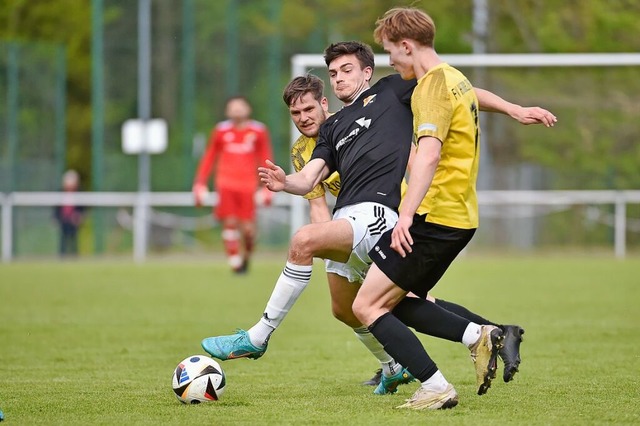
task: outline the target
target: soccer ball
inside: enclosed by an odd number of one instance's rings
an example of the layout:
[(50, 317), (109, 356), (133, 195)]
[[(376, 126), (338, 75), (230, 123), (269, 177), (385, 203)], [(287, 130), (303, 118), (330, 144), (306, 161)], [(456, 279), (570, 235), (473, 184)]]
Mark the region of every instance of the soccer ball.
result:
[(186, 404), (199, 404), (200, 402), (217, 401), (223, 393), (225, 388), (226, 382), (225, 375), (219, 363), (209, 357), (201, 355), (193, 355), (180, 362), (176, 368), (172, 378), (172, 386), (178, 400)]

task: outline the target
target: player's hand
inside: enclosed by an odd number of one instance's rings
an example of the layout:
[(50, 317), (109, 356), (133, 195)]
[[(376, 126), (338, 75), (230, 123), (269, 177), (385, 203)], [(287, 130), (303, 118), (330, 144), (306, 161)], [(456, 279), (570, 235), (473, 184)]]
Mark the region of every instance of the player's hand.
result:
[(283, 191), (285, 187), (286, 175), (283, 169), (275, 164), (269, 160), (266, 160), (266, 167), (259, 167), (258, 172), (260, 179), (263, 185), (269, 190), (274, 192), (278, 192)]
[(391, 234), (391, 242), (390, 247), (399, 253), (404, 258), (407, 253), (411, 253), (412, 251), (413, 240), (409, 231), (410, 228), (413, 222), (413, 217), (400, 216), (398, 221)]
[(194, 197), (195, 205), (198, 207), (202, 207), (209, 196), (209, 191), (206, 185), (200, 184), (194, 184), (192, 190)]
[(542, 124), (548, 127), (553, 127), (557, 120), (556, 116), (546, 109), (538, 107), (525, 107), (519, 106), (510, 116), (522, 124), (526, 125), (535, 124)]
[(264, 186), (262, 186), (259, 190), (257, 194), (258, 205), (262, 207), (267, 207), (271, 206), (273, 197), (273, 193)]

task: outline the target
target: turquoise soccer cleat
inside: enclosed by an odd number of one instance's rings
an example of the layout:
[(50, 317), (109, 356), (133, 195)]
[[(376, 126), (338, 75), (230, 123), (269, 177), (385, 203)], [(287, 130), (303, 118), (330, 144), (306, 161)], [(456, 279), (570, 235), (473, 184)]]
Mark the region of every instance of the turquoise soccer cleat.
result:
[(374, 394), (379, 395), (392, 394), (397, 391), (397, 387), (401, 384), (406, 384), (411, 382), (415, 379), (411, 373), (405, 368), (404, 368), (399, 372), (394, 375), (388, 376), (382, 375), (380, 383), (374, 391)]
[(258, 359), (264, 354), (267, 348), (266, 344), (262, 347), (257, 347), (252, 344), (250, 340), (249, 335), (246, 330), (238, 329), (235, 334), (224, 336), (211, 337), (203, 339), (201, 343), (202, 348), (210, 355), (221, 360), (243, 358)]

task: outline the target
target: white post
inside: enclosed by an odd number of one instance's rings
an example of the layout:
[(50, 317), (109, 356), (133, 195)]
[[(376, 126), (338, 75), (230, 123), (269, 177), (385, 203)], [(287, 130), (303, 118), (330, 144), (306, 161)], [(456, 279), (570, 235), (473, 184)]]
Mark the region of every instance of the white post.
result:
[(146, 258), (147, 248), (148, 220), (149, 204), (149, 192), (145, 191), (139, 191), (137, 194), (133, 211), (133, 238), (134, 260), (139, 263), (144, 262)]
[(616, 195), (615, 210), (614, 240), (615, 250), (615, 256), (620, 259), (625, 258), (626, 254), (626, 202), (622, 193), (618, 192)]
[(12, 194), (4, 195), (0, 194), (1, 207), (2, 213), (1, 218), (2, 240), (2, 259), (3, 263), (9, 263), (12, 258), (12, 198), (13, 198)]
[[(306, 223), (305, 216), (305, 205), (306, 201), (301, 196), (291, 196), (290, 228), (290, 236), (293, 236), (296, 231)], [(292, 78), (304, 75), (306, 71), (306, 68), (304, 64), (297, 61), (295, 55), (292, 59)], [(294, 143), (300, 133), (299, 132), (291, 120), (290, 121), (290, 132), (291, 138), (290, 147)], [(291, 170), (295, 172), (292, 165)]]
[(148, 242), (149, 225), (148, 221), (149, 209), (148, 201), (150, 188), (150, 155), (148, 151), (148, 121), (151, 116), (151, 0), (139, 0), (138, 29), (138, 45), (139, 49), (138, 56), (138, 117), (145, 122), (143, 129), (142, 151), (139, 155), (138, 171), (139, 175), (138, 195), (134, 215), (134, 258), (136, 262), (143, 262), (146, 258)]

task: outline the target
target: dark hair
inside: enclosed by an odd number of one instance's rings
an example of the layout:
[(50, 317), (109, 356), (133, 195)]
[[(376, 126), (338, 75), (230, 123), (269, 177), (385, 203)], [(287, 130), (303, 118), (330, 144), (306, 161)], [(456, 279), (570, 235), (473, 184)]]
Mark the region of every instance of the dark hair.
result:
[(342, 56), (354, 54), (358, 60), (362, 69), (369, 67), (373, 70), (375, 66), (373, 49), (368, 45), (358, 41), (347, 41), (345, 42), (340, 42), (331, 44), (325, 49), (324, 56), (325, 62), (328, 67), (332, 61)]
[(294, 78), (285, 88), (283, 94), (283, 100), (287, 106), (291, 106), (292, 103), (299, 99), (307, 93), (311, 93), (316, 101), (320, 101), (323, 97), (324, 83), (322, 79), (312, 74), (307, 74), (304, 76), (299, 76)]

